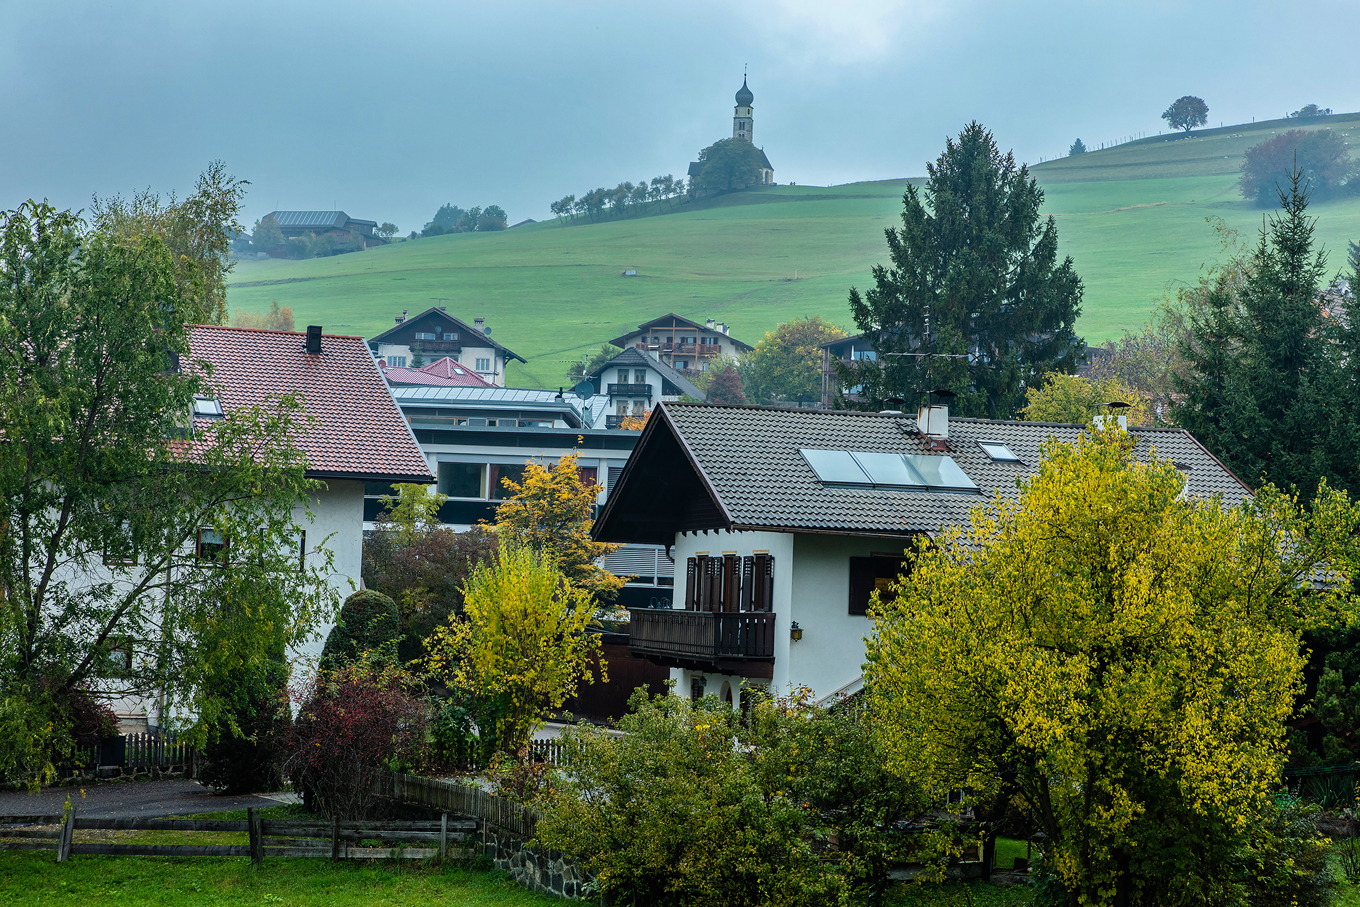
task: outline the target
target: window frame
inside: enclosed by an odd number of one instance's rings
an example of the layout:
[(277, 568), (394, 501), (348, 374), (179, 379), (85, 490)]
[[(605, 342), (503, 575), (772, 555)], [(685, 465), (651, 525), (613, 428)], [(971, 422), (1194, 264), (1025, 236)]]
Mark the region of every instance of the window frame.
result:
[[(196, 566), (203, 566), (223, 568), (227, 566), (229, 561), (230, 537), (218, 530), (211, 527), (202, 527), (196, 532), (195, 555)], [(217, 533), (221, 538), (220, 559), (216, 557), (210, 558), (205, 558), (203, 549), (204, 543), (203, 537), (204, 533)], [(210, 542), (209, 544), (219, 544)]]

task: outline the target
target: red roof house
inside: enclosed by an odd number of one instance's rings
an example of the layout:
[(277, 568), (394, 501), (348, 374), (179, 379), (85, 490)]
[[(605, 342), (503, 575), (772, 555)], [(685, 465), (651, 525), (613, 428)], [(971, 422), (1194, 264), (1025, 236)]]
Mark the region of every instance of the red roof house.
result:
[(430, 364), (420, 368), (411, 368), (387, 366), (384, 360), (376, 360), (389, 385), (404, 386), (447, 386), (492, 387), (497, 386), (474, 371), (464, 367), (451, 357), (443, 357)]

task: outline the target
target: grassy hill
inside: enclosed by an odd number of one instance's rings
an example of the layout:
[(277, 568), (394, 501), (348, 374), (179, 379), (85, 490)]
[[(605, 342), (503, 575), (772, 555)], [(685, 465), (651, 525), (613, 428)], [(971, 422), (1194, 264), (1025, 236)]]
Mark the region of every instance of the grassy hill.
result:
[[(817, 313), (851, 328), (846, 301), (848, 287), (870, 283), (869, 269), (886, 258), (882, 229), (896, 223), (906, 179), (823, 187), (768, 187), (683, 206), (674, 213), (565, 227), (546, 222), (499, 233), (453, 235), (400, 243), (360, 253), (307, 261), (242, 262), (234, 273), (228, 301), (233, 309), (264, 310), (272, 299), (294, 308), (299, 324), (320, 323), (329, 331), (370, 336), (392, 325), (394, 314), (442, 305), (465, 320), (485, 315), (494, 337), (530, 361), (510, 371), (509, 382), (526, 386), (558, 386), (568, 362), (646, 319), (672, 311), (700, 320), (711, 317), (731, 324), (733, 335), (753, 343), (782, 320)], [(1045, 210), (1057, 218), (1063, 253), (1072, 256), (1087, 288), (1079, 329), (1089, 341), (1103, 340), (1140, 326), (1156, 303), (1220, 256), (1219, 243), (1206, 219), (1219, 217), (1248, 235), (1260, 227), (1263, 211), (1240, 198), (1235, 185), (1244, 150), (1298, 122), (1277, 120), (1194, 133), (1189, 139), (1160, 136), (1032, 167), (1046, 194)], [(1311, 209), (1334, 271), (1343, 265), (1347, 241), (1360, 241), (1360, 197), (1315, 204)], [(1309, 123), (1349, 133), (1360, 123), (1359, 113)], [(637, 268), (638, 277), (621, 277), (624, 268)]]

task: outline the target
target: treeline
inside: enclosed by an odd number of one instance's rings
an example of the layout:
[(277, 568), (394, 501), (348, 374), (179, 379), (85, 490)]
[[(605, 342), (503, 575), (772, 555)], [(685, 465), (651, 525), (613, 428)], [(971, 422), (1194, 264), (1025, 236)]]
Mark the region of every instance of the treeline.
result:
[(626, 181), (612, 189), (598, 188), (579, 196), (570, 195), (550, 204), (550, 210), (561, 222), (574, 221), (579, 218), (597, 221), (607, 216), (628, 216), (629, 212), (647, 214), (650, 205), (664, 203), (670, 211), (676, 199), (683, 198), (688, 188), (684, 179), (676, 179), (669, 174), (634, 184)]
[(477, 232), (490, 232), (504, 230), (508, 227), (508, 215), (499, 205), (490, 205), (484, 208), (478, 207), (464, 209), (447, 202), (438, 209), (433, 219), (423, 227), (419, 234), (413, 231), (409, 238), (437, 236), (452, 233)]

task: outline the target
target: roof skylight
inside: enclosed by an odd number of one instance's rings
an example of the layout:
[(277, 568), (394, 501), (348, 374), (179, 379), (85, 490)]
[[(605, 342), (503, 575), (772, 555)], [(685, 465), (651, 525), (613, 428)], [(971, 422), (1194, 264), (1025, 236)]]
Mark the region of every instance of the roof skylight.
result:
[(907, 455), (883, 452), (873, 452), (800, 449), (801, 454), (824, 485), (945, 491), (977, 491), (978, 487), (949, 456)]
[(991, 460), (998, 462), (1022, 462), (1004, 443), (996, 441), (977, 441), (978, 445)]
[(221, 418), (224, 414), (222, 407), (219, 401), (215, 399), (203, 396), (196, 395), (194, 398), (193, 409), (194, 416), (200, 418)]

